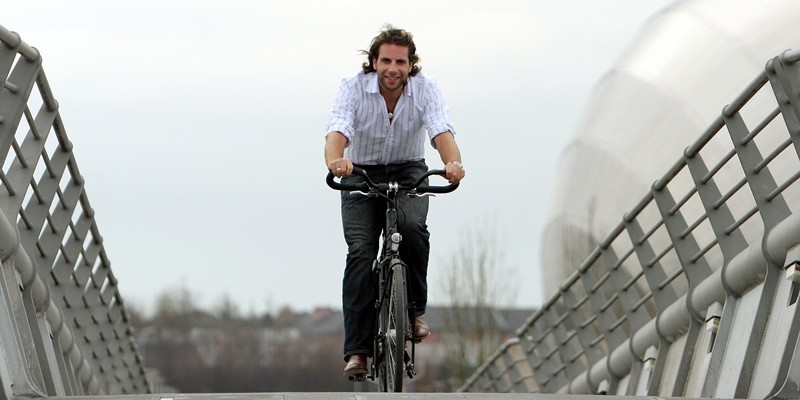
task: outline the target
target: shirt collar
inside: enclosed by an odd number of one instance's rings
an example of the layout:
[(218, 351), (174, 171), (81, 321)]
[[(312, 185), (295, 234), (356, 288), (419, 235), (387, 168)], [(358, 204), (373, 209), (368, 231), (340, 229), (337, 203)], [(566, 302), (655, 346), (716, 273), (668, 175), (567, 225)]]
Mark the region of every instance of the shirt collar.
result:
[[(366, 88), (366, 92), (371, 93), (380, 93), (379, 90), (378, 76), (376, 72), (372, 72), (370, 78), (369, 83)], [(412, 90), (414, 79), (414, 77), (409, 76), (408, 80), (404, 88), (404, 95), (408, 96), (412, 96), (413, 90)]]

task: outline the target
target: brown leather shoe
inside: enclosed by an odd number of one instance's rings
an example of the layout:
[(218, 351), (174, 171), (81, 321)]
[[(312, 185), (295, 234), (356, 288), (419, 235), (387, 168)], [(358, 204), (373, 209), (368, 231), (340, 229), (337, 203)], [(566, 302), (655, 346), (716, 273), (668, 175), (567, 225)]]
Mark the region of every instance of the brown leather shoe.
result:
[(360, 354), (354, 354), (349, 357), (346, 365), (343, 372), (343, 376), (350, 378), (354, 377), (358, 375), (366, 375), (368, 371), (367, 370), (367, 356)]
[(424, 315), (420, 315), (415, 318), (414, 330), (414, 334), (415, 340), (420, 341), (426, 338), (430, 335), (430, 329), (428, 325)]

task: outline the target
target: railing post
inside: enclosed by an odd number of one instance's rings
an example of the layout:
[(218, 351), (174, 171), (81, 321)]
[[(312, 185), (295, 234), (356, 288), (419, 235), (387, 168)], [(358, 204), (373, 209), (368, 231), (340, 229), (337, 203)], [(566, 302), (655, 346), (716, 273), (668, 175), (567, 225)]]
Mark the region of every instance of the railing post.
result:
[[(596, 322), (586, 325), (585, 330), (595, 325), (601, 337), (590, 335), (591, 331), (583, 334), (582, 342), (585, 342), (584, 347), (589, 347), (588, 356), (589, 366), (597, 364), (609, 355), (609, 349), (613, 349), (621, 345), (625, 339), (622, 326), (625, 315), (618, 315), (614, 310), (619, 308), (613, 306), (613, 295), (605, 284), (610, 278), (610, 274), (606, 272), (599, 280), (591, 273), (585, 273), (581, 275), (581, 280), (587, 292), (588, 301), (592, 312), (591, 317), (584, 314), (581, 319), (596, 318)], [(613, 376), (610, 381), (605, 379), (595, 383), (590, 374), (587, 374), (587, 379), (594, 390), (599, 391), (604, 390), (608, 393), (617, 389), (618, 378)], [(604, 388), (600, 387), (602, 382), (605, 382)], [(599, 257), (596, 262), (603, 263)]]
[[(764, 225), (764, 238), (768, 237), (769, 233), (777, 224), (792, 213), (781, 195), (771, 199), (767, 198), (778, 187), (768, 167), (763, 165), (764, 160), (738, 108), (727, 106), (723, 112), (723, 118), (749, 187)], [(741, 365), (737, 365), (738, 377), (729, 377), (730, 381), (735, 381), (734, 390), (730, 393), (728, 387), (717, 388), (716, 396), (745, 397), (749, 394), (753, 371), (752, 365), (744, 365), (757, 359), (769, 317), (769, 313), (774, 297), (774, 291), (780, 277), (779, 268), (763, 246), (762, 252), (769, 265), (755, 310), (747, 310), (750, 315), (754, 314), (744, 346), (738, 345), (744, 348)]]
[(656, 182), (652, 189), (653, 196), (679, 261), (682, 274), (686, 277), (688, 284), (686, 302), (687, 312), (692, 316), (689, 327), (679, 360), (670, 373), (675, 377), (671, 391), (668, 395), (673, 396), (682, 396), (685, 389), (696, 346), (697, 339), (703, 327), (701, 314), (699, 310), (695, 310), (690, 301), (692, 292), (696, 289), (697, 285), (711, 274), (711, 269), (706, 261), (705, 256), (701, 256), (701, 249), (697, 242), (693, 231), (689, 231), (690, 228), (667, 186), (661, 187)]
[[(688, 148), (684, 153), (684, 158), (695, 185), (723, 257), (722, 264), (718, 269), (725, 270), (732, 259), (747, 247), (747, 243), (741, 230), (737, 229), (726, 233), (727, 228), (735, 224), (735, 218), (726, 203), (718, 203), (723, 196), (701, 155)], [(704, 384), (700, 394), (704, 397), (712, 397), (714, 388), (718, 382), (721, 363), (729, 338), (738, 300), (732, 291), (728, 289), (723, 278), (723, 283), (726, 287), (726, 297), (722, 313), (716, 333), (715, 342)], [(719, 162), (723, 163), (730, 159), (734, 153)], [(693, 301), (693, 296), (689, 296), (689, 301)], [(692, 308), (697, 308), (693, 304)]]
[(564, 312), (562, 304), (559, 302), (543, 310), (541, 317), (534, 326), (538, 329), (533, 332), (541, 334), (541, 338), (540, 345), (544, 344), (543, 365), (547, 370), (546, 381), (542, 382), (543, 387), (547, 387), (554, 392), (563, 387), (569, 384), (570, 380), (568, 379), (566, 370), (568, 365), (568, 360), (564, 359), (564, 349), (559, 342), (566, 338), (566, 333), (561, 323), (566, 316), (561, 312)]
[(41, 56), (30, 60), (26, 57), (19, 57), (11, 72), (0, 87), (0, 166), (4, 163), (12, 144), (16, 130), (27, 106), (28, 97), (41, 69)]
[[(633, 254), (633, 248), (630, 249), (630, 253), (620, 258), (611, 246), (611, 243), (600, 243), (600, 255), (606, 270), (609, 274), (611, 282), (615, 291), (614, 295), (620, 303), (625, 315), (620, 317), (614, 322), (615, 330), (623, 329), (622, 325), (627, 324), (629, 332), (635, 332), (642, 328), (651, 318), (646, 308), (639, 305), (642, 295), (634, 284), (629, 286), (632, 279), (631, 275), (622, 264)], [(631, 358), (640, 362), (631, 366), (629, 373), (629, 379), (627, 387), (623, 394), (632, 396), (635, 392), (635, 388), (638, 383), (638, 371), (641, 366), (642, 358), (629, 346)], [(617, 381), (618, 377), (615, 374), (609, 358), (607, 362), (607, 367)], [(608, 298), (602, 307), (611, 307), (613, 298)], [(613, 382), (614, 391), (620, 392), (616, 387), (619, 382)], [(614, 347), (610, 348), (609, 353), (624, 342)]]
[(544, 384), (543, 380), (545, 376), (543, 372), (544, 362), (542, 358), (539, 354), (538, 343), (537, 338), (533, 337), (532, 324), (534, 324), (541, 312), (539, 309), (526, 324), (517, 331), (517, 336), (519, 339), (520, 346), (524, 352), (525, 358), (532, 371), (533, 379), (535, 380), (537, 387), (544, 389)]
[[(571, 323), (572, 329), (583, 354), (581, 357), (573, 356), (578, 359), (569, 360), (565, 360), (568, 364), (568, 379), (571, 380), (578, 376), (590, 366), (601, 360), (604, 355), (602, 343), (606, 341), (602, 334), (598, 337), (595, 331), (596, 321), (596, 314), (588, 314), (582, 311), (584, 304), (589, 298), (579, 299), (572, 287), (562, 289), (562, 294), (569, 318)], [(591, 388), (596, 389), (599, 383), (592, 382), (590, 375), (586, 373), (587, 385)], [(578, 361), (585, 357), (586, 363), (582, 368), (576, 368)], [(583, 289), (588, 295), (588, 290)], [(572, 285), (577, 286), (578, 282)]]
[[(640, 267), (657, 309), (656, 321), (666, 308), (677, 300), (678, 296), (671, 286), (659, 287), (660, 283), (667, 279), (667, 275), (659, 259), (660, 255), (656, 253), (648, 240), (648, 236), (642, 228), (635, 215), (625, 218), (625, 227), (632, 243), (634, 251), (639, 261)], [(650, 376), (651, 380), (647, 386), (648, 390), (647, 395), (654, 394), (654, 390), (660, 385), (661, 371), (663, 370), (669, 343), (666, 337), (662, 335), (660, 329), (656, 329), (660, 339), (655, 360)], [(639, 386), (643, 385), (639, 381)]]
[(774, 58), (767, 63), (766, 71), (780, 110), (797, 154), (800, 158), (800, 76), (798, 75), (800, 72), (800, 49), (796, 50), (788, 51), (779, 56)]
[[(795, 328), (794, 335), (794, 340), (787, 343), (787, 350), (792, 349), (787, 361), (784, 370), (780, 372), (780, 376), (786, 378), (777, 381), (777, 386), (769, 398), (781, 399), (800, 398), (800, 341), (797, 337), (797, 331)], [(796, 273), (800, 267), (800, 243), (791, 249), (787, 254), (784, 266)], [(800, 282), (797, 281), (800, 277), (794, 277), (793, 289), (796, 293), (800, 288)]]

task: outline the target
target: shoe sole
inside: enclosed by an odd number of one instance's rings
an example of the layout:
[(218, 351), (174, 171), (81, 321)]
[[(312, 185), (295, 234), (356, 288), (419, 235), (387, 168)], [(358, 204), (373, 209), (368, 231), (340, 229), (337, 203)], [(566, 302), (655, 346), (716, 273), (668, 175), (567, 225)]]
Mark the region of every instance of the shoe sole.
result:
[(343, 376), (348, 378), (352, 380), (356, 380), (360, 377), (363, 379), (366, 375), (368, 370), (364, 369), (352, 369), (354, 370), (347, 371), (343, 373)]
[(357, 364), (353, 364), (350, 369), (346, 368), (343, 372), (343, 376), (345, 377), (352, 378), (353, 376), (360, 375), (366, 375), (368, 372), (366, 366), (362, 367)]
[(414, 336), (414, 341), (415, 343), (419, 343), (426, 339), (430, 336), (430, 333), (426, 334), (428, 335), (422, 336)]

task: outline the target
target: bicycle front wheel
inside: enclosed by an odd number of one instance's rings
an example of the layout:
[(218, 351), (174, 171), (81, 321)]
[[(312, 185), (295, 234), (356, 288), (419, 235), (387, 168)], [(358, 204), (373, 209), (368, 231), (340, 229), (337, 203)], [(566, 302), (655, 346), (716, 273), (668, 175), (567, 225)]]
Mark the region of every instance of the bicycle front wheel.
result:
[(391, 268), (392, 272), (391, 283), (388, 295), (388, 303), (382, 328), (384, 333), (383, 344), (383, 353), (384, 357), (380, 376), (382, 389), (388, 392), (401, 392), (403, 388), (403, 378), (405, 371), (405, 348), (406, 336), (409, 331), (409, 321), (407, 305), (407, 298), (405, 270), (402, 264), (396, 263)]

